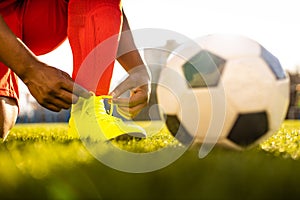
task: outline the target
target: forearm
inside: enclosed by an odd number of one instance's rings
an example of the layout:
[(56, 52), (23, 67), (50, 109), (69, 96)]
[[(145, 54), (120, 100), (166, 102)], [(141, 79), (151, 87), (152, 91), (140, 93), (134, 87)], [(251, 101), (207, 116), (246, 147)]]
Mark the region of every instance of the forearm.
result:
[(123, 11), (123, 20), (122, 31), (119, 44), (118, 55), (122, 55), (117, 58), (118, 61), (126, 71), (129, 71), (135, 67), (136, 67), (144, 65), (143, 61), (135, 45), (128, 21)]
[[(121, 115), (126, 118), (133, 118), (147, 105), (150, 98), (151, 86), (151, 77), (149, 72), (141, 57), (139, 52), (135, 45), (134, 41), (127, 19), (123, 11), (123, 24), (122, 31), (119, 44), (118, 55), (122, 55), (117, 58), (117, 59), (124, 69), (128, 72), (129, 76), (120, 84), (112, 91), (113, 99), (114, 103), (118, 105), (118, 112), (123, 114)], [(120, 98), (120, 95), (129, 90), (130, 90), (130, 98)]]
[(37, 63), (39, 62), (35, 55), (20, 41), (10, 29), (5, 22), (1, 16), (0, 17), (0, 61), (2, 62), (16, 73), (22, 80), (26, 79), (25, 75), (28, 70)]

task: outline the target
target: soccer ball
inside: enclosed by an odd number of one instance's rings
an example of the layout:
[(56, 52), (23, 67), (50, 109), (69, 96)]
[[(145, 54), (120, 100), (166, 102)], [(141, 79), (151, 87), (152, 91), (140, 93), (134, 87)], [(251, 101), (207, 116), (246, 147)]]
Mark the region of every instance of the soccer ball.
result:
[(168, 59), (166, 65), (161, 72), (157, 88), (157, 99), (168, 128), (173, 135), (184, 144), (215, 144), (237, 149), (246, 149), (258, 144), (278, 130), (286, 115), (289, 101), (289, 78), (283, 69), (278, 59), (260, 44), (253, 40), (243, 36), (214, 34), (206, 36), (192, 42), (184, 43), (174, 50)]

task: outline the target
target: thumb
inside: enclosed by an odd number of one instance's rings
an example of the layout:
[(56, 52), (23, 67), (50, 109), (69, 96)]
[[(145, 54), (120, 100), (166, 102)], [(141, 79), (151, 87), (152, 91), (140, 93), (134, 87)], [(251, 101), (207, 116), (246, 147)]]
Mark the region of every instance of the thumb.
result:
[(133, 88), (132, 79), (131, 81), (130, 77), (127, 77), (124, 81), (119, 84), (110, 94), (111, 95), (115, 98), (119, 97), (121, 95), (125, 92), (132, 89)]

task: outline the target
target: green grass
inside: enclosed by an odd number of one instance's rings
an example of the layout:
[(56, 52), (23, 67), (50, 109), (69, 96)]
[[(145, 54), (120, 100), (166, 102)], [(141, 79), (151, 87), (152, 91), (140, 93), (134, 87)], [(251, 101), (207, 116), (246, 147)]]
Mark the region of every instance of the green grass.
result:
[[(23, 199), (149, 199), (277, 199), (299, 199), (300, 195), (299, 187), (300, 181), (300, 146), (300, 121), (285, 121), (279, 131), (258, 146), (244, 151), (235, 151), (216, 147), (203, 160), (197, 157), (198, 149), (194, 148), (189, 149), (186, 153), (173, 163), (162, 169), (148, 173), (139, 174), (120, 172), (103, 164), (90, 155), (80, 140), (66, 135), (67, 131), (67, 124), (38, 124), (18, 125), (14, 127), (7, 141), (0, 144), (0, 199), (14, 198)], [(167, 146), (178, 148), (183, 148), (168, 132), (164, 127), (159, 133), (144, 140), (111, 141), (114, 145), (127, 151), (144, 153), (157, 151)]]

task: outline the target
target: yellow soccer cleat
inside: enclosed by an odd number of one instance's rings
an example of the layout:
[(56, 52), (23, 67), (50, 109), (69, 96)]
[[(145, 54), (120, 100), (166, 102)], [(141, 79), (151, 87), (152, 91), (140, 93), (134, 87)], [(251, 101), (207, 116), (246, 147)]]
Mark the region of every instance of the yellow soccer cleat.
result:
[(113, 98), (110, 96), (97, 96), (93, 95), (88, 99), (79, 98), (78, 102), (72, 107), (71, 116), (69, 123), (69, 134), (73, 136), (75, 131), (81, 138), (89, 138), (95, 141), (102, 140), (108, 140), (119, 137), (119, 136), (128, 135), (135, 137), (142, 138), (146, 138), (146, 133), (144, 129), (136, 125), (129, 122), (124, 122), (120, 119), (112, 116), (112, 109), (109, 114), (105, 110), (103, 101), (104, 99)]
[(84, 99), (82, 98), (80, 98), (77, 103), (72, 105), (71, 110), (70, 117), (68, 125), (68, 136), (72, 136), (73, 138), (77, 138), (81, 137), (79, 135), (78, 129), (76, 125), (75, 118), (78, 120), (80, 117), (82, 111), (82, 107), (84, 102)]

